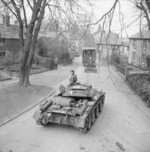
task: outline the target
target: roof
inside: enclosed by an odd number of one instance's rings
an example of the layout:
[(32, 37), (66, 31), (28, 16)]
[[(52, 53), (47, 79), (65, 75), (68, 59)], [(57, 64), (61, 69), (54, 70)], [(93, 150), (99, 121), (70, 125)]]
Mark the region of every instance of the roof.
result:
[(89, 38), (95, 39), (94, 38), (89, 29), (86, 29), (81, 36), (82, 39), (86, 38), (84, 39)]
[(96, 43), (101, 43), (99, 42), (104, 43), (105, 35), (100, 33), (98, 33), (94, 35), (94, 38)]
[(81, 38), (83, 41), (83, 46), (86, 47), (95, 47), (95, 40), (89, 29), (86, 29), (81, 37)]
[(0, 24), (0, 36), (1, 38), (10, 39), (19, 39), (19, 26), (17, 25), (12, 25), (8, 26), (8, 27), (3, 24)]
[(58, 32), (51, 32), (44, 28), (41, 28), (39, 32), (38, 37), (45, 37), (53, 39), (57, 36)]
[(150, 31), (148, 30), (144, 30), (142, 31), (137, 33), (131, 36), (130, 39), (150, 39)]
[(57, 39), (55, 38), (60, 36), (58, 35), (62, 35), (67, 39), (69, 39), (70, 38), (68, 33), (63, 31), (59, 32), (60, 31), (56, 32), (51, 31), (47, 30), (49, 29), (41, 28), (39, 32), (38, 37), (46, 37), (53, 40), (53, 39)]
[(94, 37), (96, 44), (100, 45), (98, 44), (107, 45), (118, 45), (123, 46), (121, 45), (128, 46), (129, 45), (127, 39), (122, 38), (118, 37), (118, 35), (117, 34), (112, 32), (108, 35), (105, 31), (99, 30), (94, 33)]
[(76, 31), (78, 32), (72, 33), (70, 35), (70, 39), (74, 40), (78, 40), (82, 38), (81, 37), (83, 33), (80, 31)]
[(55, 40), (59, 38), (59, 36), (65, 37), (63, 38), (67, 40), (66, 36), (61, 32), (59, 32), (54, 39)]

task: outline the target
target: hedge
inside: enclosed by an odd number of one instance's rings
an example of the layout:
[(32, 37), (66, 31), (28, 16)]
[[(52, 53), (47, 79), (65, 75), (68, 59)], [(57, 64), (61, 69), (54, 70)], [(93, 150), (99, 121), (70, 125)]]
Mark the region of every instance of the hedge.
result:
[(43, 57), (36, 55), (34, 59), (34, 63), (37, 65), (39, 65), (45, 68), (52, 69), (53, 69), (55, 65), (54, 66), (54, 62), (52, 58)]
[(136, 92), (146, 103), (149, 108), (150, 106), (150, 74), (148, 73), (134, 73), (136, 74), (132, 74), (128, 76), (127, 75), (127, 80), (129, 83), (129, 84)]

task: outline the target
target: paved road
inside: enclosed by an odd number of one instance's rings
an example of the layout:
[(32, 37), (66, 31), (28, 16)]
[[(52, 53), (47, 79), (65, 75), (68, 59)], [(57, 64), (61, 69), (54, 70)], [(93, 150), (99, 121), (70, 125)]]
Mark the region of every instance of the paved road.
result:
[[(0, 148), (5, 151), (10, 150), (10, 149), (14, 152), (53, 152), (124, 152), (122, 151), (131, 152), (150, 152), (150, 110), (141, 101), (139, 97), (132, 92), (130, 90), (118, 73), (115, 69), (110, 66), (104, 65), (106, 64), (101, 64), (98, 71), (98, 74), (85, 74), (83, 67), (80, 66), (76, 71), (80, 81), (90, 83), (99, 89), (103, 89), (106, 93), (106, 98), (104, 110), (100, 116), (97, 120), (95, 124), (87, 134), (84, 134), (75, 129), (71, 127), (65, 126), (52, 125), (47, 127), (38, 126), (33, 119), (32, 116), (37, 107), (36, 107), (20, 117), (6, 125), (0, 128)], [(65, 81), (61, 83), (67, 83)]]

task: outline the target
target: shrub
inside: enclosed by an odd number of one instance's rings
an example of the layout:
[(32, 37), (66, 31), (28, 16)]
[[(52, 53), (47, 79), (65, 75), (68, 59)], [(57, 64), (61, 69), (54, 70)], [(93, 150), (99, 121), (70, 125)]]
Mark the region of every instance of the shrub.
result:
[(132, 88), (138, 93), (136, 94), (139, 94), (144, 101), (147, 101), (145, 102), (149, 105), (147, 106), (150, 106), (150, 74), (140, 73), (138, 74), (133, 74), (128, 76), (127, 79), (127, 80)]
[(37, 54), (40, 56), (42, 56), (48, 58), (54, 59), (55, 56), (59, 57), (58, 58), (58, 63), (66, 63), (68, 64), (72, 62), (72, 58), (70, 57), (69, 50), (69, 46), (68, 42), (63, 41), (59, 41), (58, 39), (51, 40), (51, 42), (49, 39), (45, 38), (42, 38), (38, 40), (37, 50)]
[(114, 52), (112, 54), (112, 61), (118, 63), (120, 63), (120, 59), (119, 54), (120, 53)]
[(64, 63), (68, 64), (72, 62), (72, 60), (69, 53), (67, 52), (63, 53), (60, 53), (59, 56), (59, 62), (61, 63), (63, 63), (66, 64)]
[(34, 63), (37, 65), (39, 65), (46, 68), (51, 69), (55, 68), (54, 67), (54, 63), (52, 59), (51, 58), (43, 57), (36, 55), (33, 62)]

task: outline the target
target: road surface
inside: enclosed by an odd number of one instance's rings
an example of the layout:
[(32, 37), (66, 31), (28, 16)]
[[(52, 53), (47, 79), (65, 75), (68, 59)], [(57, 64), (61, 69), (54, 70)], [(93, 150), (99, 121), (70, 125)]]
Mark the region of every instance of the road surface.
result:
[[(125, 152), (150, 152), (150, 109), (148, 109), (137, 95), (129, 89), (120, 75), (113, 67), (103, 64), (101, 64), (98, 69), (98, 74), (93, 73), (88, 74), (84, 73), (84, 69), (81, 65), (76, 71), (79, 81), (84, 82), (90, 83), (95, 87), (106, 92), (106, 99), (103, 111), (89, 132), (85, 134), (72, 127), (66, 126), (51, 125), (47, 127), (38, 126), (32, 117), (34, 112), (37, 108), (37, 107), (29, 111), (13, 121), (0, 128), (0, 146), (1, 150), (6, 151), (12, 150), (12, 152)], [(65, 81), (61, 83), (67, 83)]]

